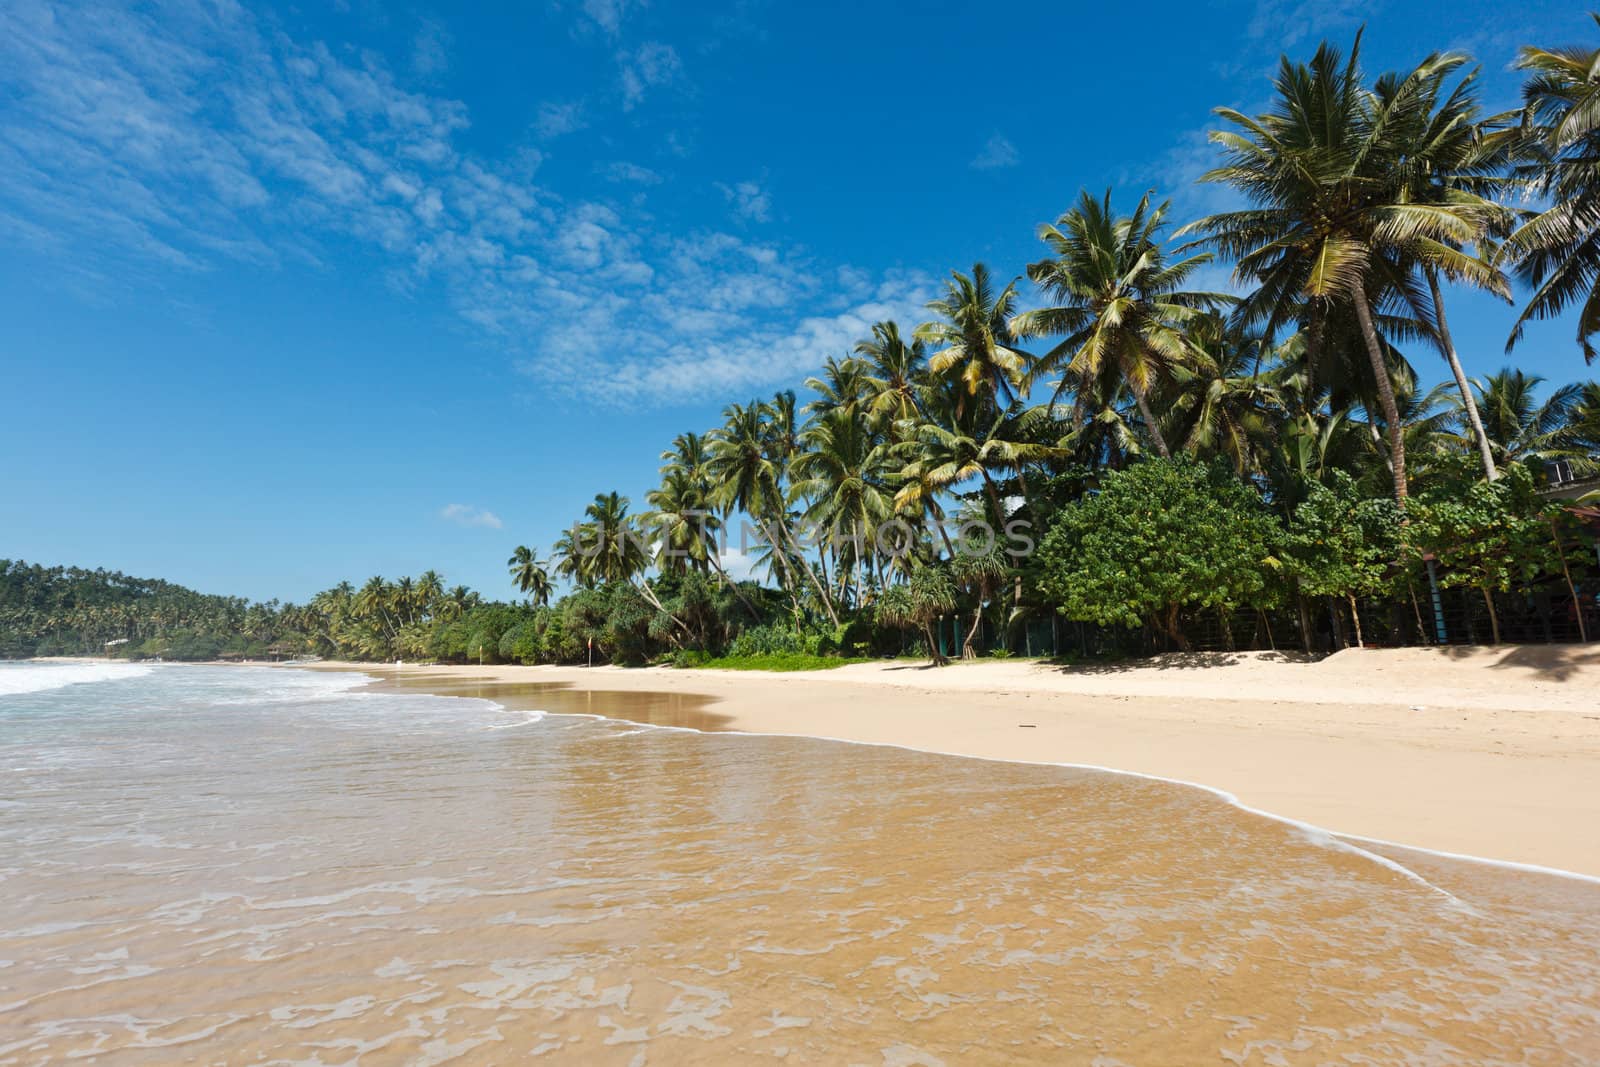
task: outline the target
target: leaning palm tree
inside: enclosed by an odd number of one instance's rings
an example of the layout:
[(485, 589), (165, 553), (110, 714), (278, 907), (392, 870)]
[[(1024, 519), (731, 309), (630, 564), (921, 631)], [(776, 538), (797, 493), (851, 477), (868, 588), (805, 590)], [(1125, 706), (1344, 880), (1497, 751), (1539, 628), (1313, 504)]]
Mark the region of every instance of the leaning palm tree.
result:
[(1408, 494), (1402, 420), (1397, 408), (1386, 346), (1379, 333), (1378, 314), (1384, 302), (1397, 302), (1412, 310), (1428, 304), (1411, 270), (1418, 257), (1474, 232), (1450, 205), (1409, 203), (1406, 168), (1417, 164), (1410, 141), (1428, 98), (1415, 88), (1386, 97), (1366, 88), (1359, 68), (1360, 34), (1348, 60), (1323, 42), (1308, 65), (1281, 60), (1272, 110), (1253, 118), (1224, 107), (1216, 113), (1238, 129), (1212, 132), (1211, 139), (1225, 149), (1225, 163), (1200, 179), (1233, 186), (1254, 206), (1201, 219), (1179, 232), (1201, 235), (1188, 247), (1208, 247), (1233, 259), (1237, 279), (1257, 286), (1239, 307), (1239, 318), (1271, 338), (1283, 327), (1298, 323), (1306, 329), (1313, 360), (1319, 359), (1334, 321), (1350, 314), (1387, 432), (1394, 497), (1403, 504)]
[(1569, 305), (1579, 304), (1577, 338), (1587, 361), (1593, 361), (1597, 352), (1590, 339), (1600, 330), (1600, 48), (1573, 46), (1547, 49), (1529, 46), (1520, 50), (1515, 66), (1530, 73), (1523, 89), (1525, 138), (1517, 173), (1534, 193), (1549, 198), (1551, 207), (1522, 224), (1506, 241), (1505, 253), (1517, 263), (1518, 273), (1534, 290), (1515, 324), (1507, 345), (1508, 353), (1522, 336), (1527, 320), (1553, 318)]
[(1006, 407), (1013, 401), (1026, 378), (1032, 356), (1018, 346), (1010, 325), (1015, 309), (1017, 295), (1015, 280), (996, 293), (987, 266), (977, 263), (970, 276), (953, 271), (944, 296), (926, 305), (939, 317), (918, 327), (914, 337), (935, 348), (927, 363), (932, 373), (952, 376), (962, 382), (964, 395), (957, 416), (964, 415), (970, 398), (976, 398), (981, 411)]
[(1135, 399), (1157, 452), (1166, 458), (1171, 453), (1148, 401), (1150, 389), (1183, 362), (1188, 348), (1183, 328), (1204, 310), (1229, 300), (1217, 294), (1184, 291), (1185, 282), (1212, 257), (1203, 253), (1168, 264), (1159, 240), (1168, 204), (1151, 209), (1148, 192), (1130, 217), (1118, 217), (1112, 209), (1109, 189), (1100, 201), (1084, 190), (1077, 205), (1052, 224), (1041, 225), (1039, 235), (1054, 255), (1028, 266), (1027, 274), (1056, 304), (1017, 315), (1011, 326), (1020, 337), (1058, 336), (1062, 339), (1033, 365), (1030, 381), (1053, 373), (1062, 375), (1051, 404), (1076, 381), (1092, 380), (1108, 365), (1113, 366)]
[(1513, 145), (1515, 131), (1504, 128), (1505, 116), (1483, 117), (1474, 92), (1478, 71), (1470, 71), (1446, 94), (1448, 78), (1469, 61), (1460, 53), (1435, 53), (1404, 77), (1392, 74), (1380, 78), (1376, 88), (1382, 111), (1409, 123), (1407, 162), (1395, 172), (1403, 181), (1401, 201), (1383, 229), (1383, 237), (1407, 244), (1429, 291), (1433, 339), (1450, 369), (1487, 480), (1498, 477), (1493, 455), (1448, 323), (1441, 279), (1466, 284), (1511, 301), (1510, 283), (1493, 260), (1491, 240), (1511, 227), (1512, 213), (1483, 192), (1500, 186), (1509, 148)]
[(712, 488), (711, 501), (726, 514), (736, 510), (749, 516), (756, 523), (782, 571), (781, 581), (792, 594), (798, 594), (801, 571), (816, 590), (830, 621), (838, 626), (838, 618), (830, 597), (789, 529), (786, 494), (783, 487), (787, 464), (798, 449), (798, 431), (794, 418), (794, 394), (780, 392), (773, 406), (756, 400), (746, 404), (732, 404), (724, 410), (725, 425), (710, 434), (705, 469)]

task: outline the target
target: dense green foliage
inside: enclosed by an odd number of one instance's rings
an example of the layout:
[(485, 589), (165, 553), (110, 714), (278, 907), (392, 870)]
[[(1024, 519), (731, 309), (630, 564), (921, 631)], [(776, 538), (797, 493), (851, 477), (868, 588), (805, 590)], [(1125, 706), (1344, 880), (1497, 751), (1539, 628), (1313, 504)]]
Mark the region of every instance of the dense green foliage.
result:
[(1180, 649), (1188, 646), (1178, 619), (1183, 609), (1233, 611), (1242, 605), (1260, 603), (1276, 561), (1282, 531), (1259, 497), (1222, 464), (1207, 466), (1183, 459), (1143, 463), (1106, 475), (1099, 492), (1064, 510), (1040, 548), (1040, 587), (1068, 618), (1131, 626), (1149, 623), (1167, 634)]

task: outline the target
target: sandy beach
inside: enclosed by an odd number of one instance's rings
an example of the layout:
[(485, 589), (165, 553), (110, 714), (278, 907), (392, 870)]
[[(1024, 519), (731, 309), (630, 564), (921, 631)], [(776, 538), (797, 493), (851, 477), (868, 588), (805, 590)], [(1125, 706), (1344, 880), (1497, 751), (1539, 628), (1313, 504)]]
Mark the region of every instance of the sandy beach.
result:
[(832, 738), (991, 759), (1095, 766), (1195, 783), (1230, 793), (1244, 806), (1355, 837), (1600, 877), (1600, 649), (1578, 646), (1351, 650), (1314, 663), (1268, 652), (1163, 659), (1128, 666), (1064, 668), (1021, 661), (984, 661), (934, 670), (903, 661), (853, 665), (830, 671), (793, 674), (667, 669), (342, 665), (406, 686), (493, 697), (508, 705), (609, 714), (606, 692), (673, 694), (669, 723), (705, 728)]

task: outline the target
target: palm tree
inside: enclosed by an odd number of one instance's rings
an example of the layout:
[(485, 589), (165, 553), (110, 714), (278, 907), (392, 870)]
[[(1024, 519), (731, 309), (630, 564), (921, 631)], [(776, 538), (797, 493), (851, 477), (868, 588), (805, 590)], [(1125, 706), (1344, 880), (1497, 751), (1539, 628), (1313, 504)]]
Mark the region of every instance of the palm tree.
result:
[(1020, 337), (1061, 336), (1062, 340), (1033, 365), (1030, 381), (1055, 372), (1063, 375), (1052, 397), (1052, 405), (1072, 382), (1095, 379), (1107, 365), (1114, 366), (1135, 399), (1157, 452), (1165, 458), (1171, 453), (1147, 400), (1152, 387), (1185, 360), (1187, 349), (1183, 328), (1203, 310), (1227, 301), (1227, 297), (1183, 290), (1184, 283), (1212, 256), (1202, 253), (1168, 265), (1158, 240), (1168, 207), (1165, 202), (1151, 211), (1148, 192), (1130, 217), (1118, 217), (1112, 209), (1109, 189), (1100, 201), (1083, 191), (1077, 205), (1052, 224), (1041, 225), (1039, 235), (1054, 255), (1028, 266), (1028, 277), (1057, 304), (1018, 315), (1012, 325)]
[(1212, 312), (1190, 324), (1186, 333), (1188, 348), (1186, 362), (1172, 369), (1171, 382), (1162, 398), (1172, 423), (1181, 436), (1183, 449), (1199, 456), (1225, 456), (1242, 476), (1264, 471), (1276, 427), (1284, 414), (1281, 401), (1270, 377), (1259, 371), (1264, 343), (1230, 328), (1226, 317)]
[[(893, 492), (888, 482), (895, 468), (892, 446), (873, 433), (865, 414), (839, 407), (817, 418), (801, 436), (805, 449), (794, 462), (790, 499), (810, 501), (804, 517), (818, 529), (826, 531), (837, 559), (839, 588), (843, 589), (847, 567), (855, 574), (855, 599), (859, 602), (866, 561), (875, 549), (875, 531), (894, 514)], [(841, 541), (849, 550), (841, 550)]]
[(891, 427), (918, 416), (921, 378), (926, 368), (926, 346), (923, 341), (914, 339), (908, 343), (901, 335), (897, 324), (892, 320), (875, 323), (872, 329), (872, 337), (857, 344), (854, 351), (867, 362), (870, 397), (867, 408), (875, 417), (887, 420)]
[(1593, 361), (1597, 352), (1590, 339), (1600, 330), (1600, 166), (1600, 49), (1572, 46), (1550, 49), (1527, 46), (1520, 50), (1515, 66), (1530, 73), (1523, 87), (1524, 111), (1522, 161), (1516, 172), (1536, 194), (1548, 197), (1552, 206), (1522, 224), (1507, 240), (1505, 251), (1517, 263), (1519, 275), (1535, 290), (1514, 326), (1506, 347), (1508, 354), (1522, 336), (1527, 320), (1552, 318), (1572, 303), (1580, 303), (1577, 338), (1587, 361)]
[(1505, 116), (1483, 118), (1474, 93), (1478, 70), (1467, 72), (1447, 95), (1443, 92), (1449, 77), (1469, 61), (1460, 53), (1434, 53), (1404, 77), (1390, 73), (1379, 79), (1375, 90), (1384, 112), (1408, 121), (1406, 164), (1395, 172), (1403, 181), (1400, 210), (1393, 213), (1384, 234), (1390, 240), (1408, 241), (1428, 289), (1432, 314), (1432, 337), (1451, 370), (1487, 480), (1497, 477), (1493, 456), (1448, 324), (1440, 276), (1484, 290), (1511, 302), (1509, 281), (1485, 252), (1493, 235), (1510, 229), (1511, 212), (1481, 192), (1499, 187), (1514, 132), (1503, 128)]
[(528, 596), (536, 606), (547, 606), (552, 592), (552, 587), (545, 563), (537, 559), (537, 549), (519, 545), (507, 563), (514, 583), (520, 592)]
[(861, 361), (853, 358), (837, 359), (830, 356), (825, 362), (822, 375), (808, 378), (805, 382), (806, 387), (819, 394), (818, 398), (805, 405), (805, 412), (812, 414), (818, 414), (840, 409), (854, 411), (866, 395), (870, 384), (866, 365)]
[(825, 586), (817, 577), (788, 528), (787, 502), (783, 487), (786, 464), (798, 449), (798, 431), (794, 419), (794, 394), (780, 392), (772, 406), (758, 401), (728, 406), (724, 411), (725, 425), (710, 434), (705, 469), (712, 487), (712, 501), (726, 513), (738, 509), (754, 520), (781, 565), (783, 582), (792, 594), (798, 592), (799, 579), (792, 571), (796, 565), (809, 578), (834, 626), (839, 621)]
[[(1396, 405), (1387, 350), (1379, 334), (1377, 317), (1384, 302), (1397, 301), (1412, 311), (1428, 304), (1412, 273), (1415, 263), (1428, 262), (1464, 272), (1473, 269), (1455, 246), (1481, 234), (1482, 204), (1412, 203), (1415, 181), (1408, 178), (1409, 168), (1422, 165), (1411, 142), (1430, 103), (1427, 71), (1389, 84), (1382, 94), (1366, 89), (1359, 69), (1360, 34), (1348, 60), (1324, 42), (1308, 65), (1281, 60), (1272, 110), (1253, 118), (1224, 107), (1216, 113), (1240, 130), (1214, 131), (1210, 137), (1225, 149), (1226, 162), (1200, 179), (1230, 185), (1252, 201), (1253, 207), (1200, 219), (1179, 232), (1203, 235), (1188, 247), (1211, 247), (1235, 260), (1235, 278), (1258, 285), (1239, 307), (1240, 322), (1259, 326), (1269, 339), (1286, 324), (1304, 322), (1313, 360), (1333, 337), (1340, 315), (1354, 313), (1358, 348), (1362, 346), (1387, 433), (1394, 495), (1403, 506), (1408, 493), (1402, 421)], [(1450, 61), (1436, 59), (1428, 70), (1448, 69)], [(1403, 320), (1389, 320), (1390, 330), (1407, 328)]]
[(426, 614), (430, 617), (436, 613), (438, 604), (444, 592), (443, 579), (436, 571), (429, 569), (422, 574), (417, 580), (416, 595)]
[(976, 478), (980, 481), (992, 511), (997, 531), (1003, 528), (1008, 516), (993, 475), (997, 470), (1021, 473), (1025, 464), (1062, 455), (1060, 448), (1039, 442), (1031, 424), (1048, 416), (1044, 408), (998, 411), (980, 431), (969, 430), (959, 424), (945, 425), (930, 421), (917, 424), (910, 446), (912, 457), (899, 474), (902, 486), (895, 498), (896, 507), (903, 510), (916, 508), (933, 495)]
[(585, 508), (585, 521), (582, 526), (589, 539), (587, 543), (592, 549), (591, 570), (598, 580), (605, 583), (630, 581), (649, 566), (649, 558), (628, 514), (629, 500), (613, 491), (607, 494), (597, 494), (592, 503)]
[(938, 375), (950, 375), (962, 382), (964, 397), (958, 409), (958, 417), (965, 415), (966, 397), (977, 398), (986, 411), (1010, 405), (1026, 377), (1032, 357), (1018, 346), (1010, 326), (1017, 299), (1015, 280), (995, 294), (987, 266), (980, 263), (974, 265), (970, 276), (953, 271), (944, 296), (926, 306), (940, 318), (918, 326), (914, 337), (938, 349), (928, 359), (929, 370)]
[(1555, 389), (1541, 402), (1536, 395), (1544, 381), (1542, 377), (1511, 368), (1506, 368), (1484, 381), (1474, 383), (1486, 430), (1498, 460), (1505, 464), (1522, 463), (1526, 464), (1561, 458), (1582, 458), (1582, 447), (1575, 448), (1573, 417), (1585, 395), (1583, 384), (1571, 383)]

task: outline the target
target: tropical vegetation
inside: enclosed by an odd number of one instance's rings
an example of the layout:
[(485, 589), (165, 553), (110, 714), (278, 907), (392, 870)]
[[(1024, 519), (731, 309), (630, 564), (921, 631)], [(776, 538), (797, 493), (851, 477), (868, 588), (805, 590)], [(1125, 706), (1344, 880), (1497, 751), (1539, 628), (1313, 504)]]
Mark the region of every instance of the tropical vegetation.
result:
[(881, 321), (797, 388), (727, 404), (717, 425), (683, 431), (659, 454), (659, 483), (638, 499), (600, 491), (547, 555), (519, 545), (505, 564), (522, 602), (490, 603), (435, 576), (332, 587), (304, 605), (250, 605), (92, 572), (13, 567), (0, 606), (8, 653), (92, 649), (120, 635), (131, 654), (284, 650), (322, 656), (500, 661), (807, 665), (905, 653), (946, 658), (1060, 649), (1065, 626), (1078, 653), (1215, 646), (1498, 639), (1534, 618), (1569, 620), (1578, 636), (1595, 616), (1595, 511), (1578, 505), (1576, 484), (1600, 474), (1600, 384), (1551, 384), (1514, 366), (1474, 380), (1464, 370), (1446, 307), (1463, 286), (1509, 301), (1507, 352), (1514, 351), (1529, 321), (1577, 310), (1576, 352), (1592, 359), (1600, 316), (1600, 32), (1594, 45), (1522, 49), (1523, 107), (1486, 114), (1469, 56), (1435, 52), (1411, 68), (1371, 77), (1361, 64), (1361, 40), (1281, 61), (1261, 112), (1217, 109), (1215, 166), (1200, 179), (1236, 201), (1230, 210), (1182, 221), (1152, 192), (1085, 191), (1039, 233), (1040, 257), (1013, 275), (981, 262), (951, 272), (920, 322)]

